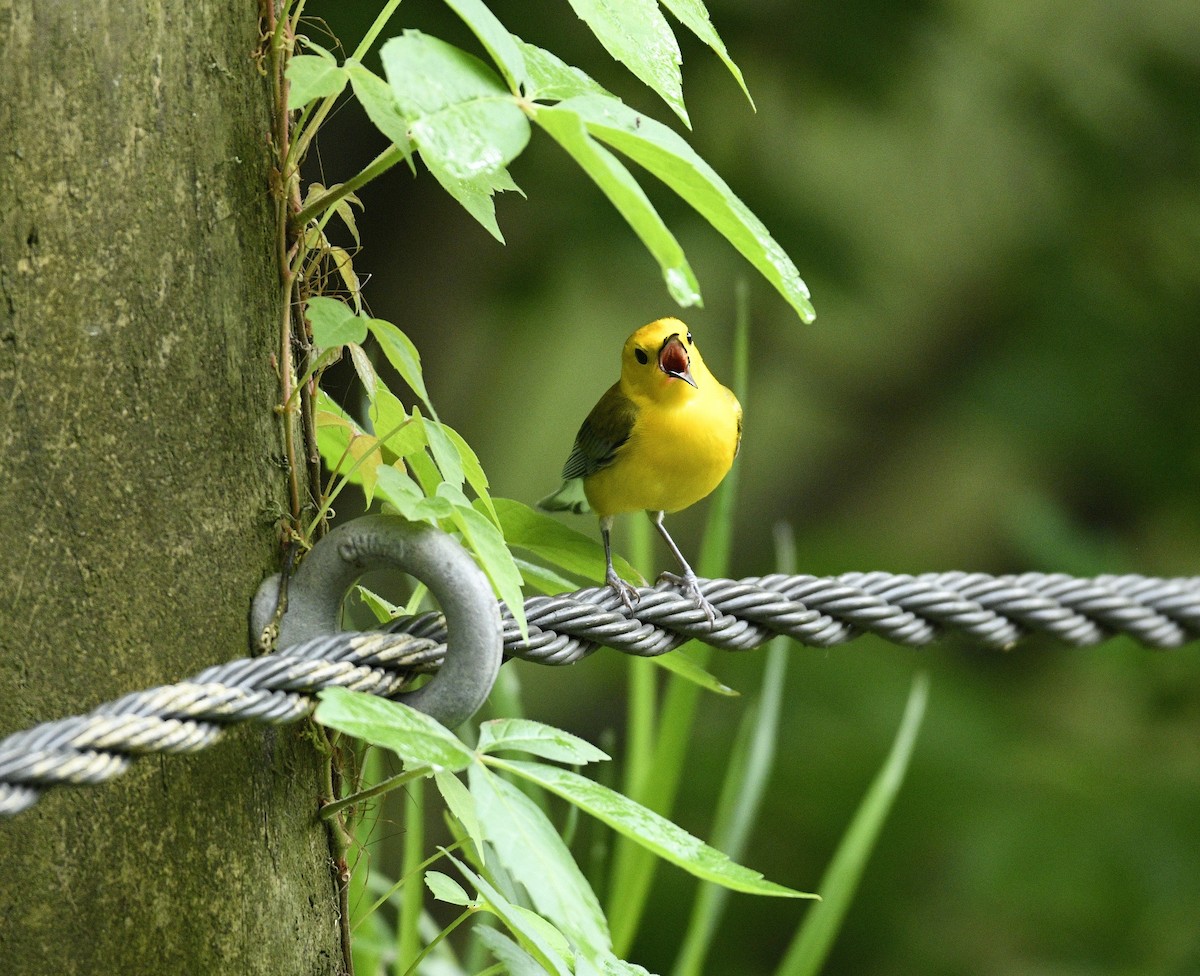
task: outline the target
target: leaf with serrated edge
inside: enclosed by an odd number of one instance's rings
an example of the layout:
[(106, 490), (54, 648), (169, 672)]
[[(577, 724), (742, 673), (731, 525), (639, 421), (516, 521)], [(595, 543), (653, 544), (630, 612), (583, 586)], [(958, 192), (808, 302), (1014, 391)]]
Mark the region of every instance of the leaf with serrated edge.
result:
[(434, 458), (442, 475), (443, 482), (460, 490), (465, 478), (462, 460), (456, 447), (438, 420), (422, 417), (414, 410), (414, 415), (418, 418), (417, 422), (423, 425), (427, 441)]
[(608, 0), (568, 0), (576, 13), (588, 26), (611, 56), (625, 65), (632, 73), (656, 92), (690, 129), (690, 124), (682, 96), (681, 56), (676, 38), (669, 24), (659, 9), (657, 0), (626, 0), (618, 5)]
[(385, 356), (404, 381), (418, 396), (433, 414), (423, 376), (419, 353), (410, 339), (397, 327), (388, 321), (376, 318), (366, 319), (367, 327), (378, 343)]
[(306, 316), (311, 326), (314, 343), (321, 349), (342, 345), (350, 342), (361, 343), (366, 337), (366, 323), (345, 303), (337, 300), (318, 296), (310, 299), (306, 304)]
[(501, 532), (488, 518), (473, 508), (461, 491), (443, 483), (437, 490), (438, 496), (450, 501), (453, 506), (452, 518), (501, 600), (505, 603), (515, 622), (523, 639), (528, 638), (528, 627), (524, 610), (522, 587), (523, 581)]
[(360, 584), (354, 588), (359, 598), (375, 617), (378, 623), (385, 623), (393, 619), (401, 614), (402, 609)]
[(289, 108), (297, 109), (317, 99), (339, 94), (345, 86), (348, 77), (345, 70), (329, 59), (315, 55), (298, 55), (291, 58), (286, 71), (286, 76), (289, 82), (289, 91), (288, 96)]
[(349, 231), (356, 245), (361, 244), (360, 236), (357, 228), (354, 205), (363, 210), (363, 205), (357, 195), (350, 193), (334, 204), (334, 211), (342, 221)]
[(452, 854), (446, 852), (446, 856), (475, 888), (488, 909), (500, 919), (517, 938), (524, 950), (530, 953), (551, 976), (572, 976), (567, 962), (570, 957), (569, 947), (564, 937), (548, 923), (535, 914), (510, 902), (494, 887)]
[(372, 436), (365, 434), (350, 421), (336, 413), (318, 407), (314, 414), (319, 451), (331, 473), (362, 486), (369, 505), (376, 487), (377, 473), (381, 463), (377, 440)]
[(355, 371), (366, 392), (368, 400), (373, 400), (377, 393), (379, 378), (369, 357), (360, 344), (352, 342), (347, 344)]
[(467, 482), (478, 497), (477, 507), (482, 504), (485, 513), (499, 526), (499, 519), (489, 492), (489, 482), (478, 458), (474, 451), (466, 441), (457, 431), (445, 424), (441, 424), (441, 429), (458, 452), (463, 472)]
[(514, 92), (527, 83), (528, 79), (523, 53), (515, 39), (486, 5), (480, 0), (446, 0), (447, 4), (467, 25), (483, 45), (504, 75), (510, 87)]
[(539, 109), (535, 119), (575, 160), (621, 214), (659, 264), (669, 292), (681, 307), (702, 305), (698, 283), (681, 247), (628, 169), (609, 151), (590, 137), (582, 120), (575, 112), (546, 107)]
[(481, 725), (477, 751), (483, 753), (507, 750), (527, 752), (543, 758), (574, 765), (610, 760), (608, 755), (587, 741), (562, 730), (532, 720), (516, 718), (508, 718), (486, 721)]
[(525, 887), (537, 911), (547, 918), (577, 946), (593, 953), (612, 947), (602, 909), (591, 888), (554, 827), (533, 801), (512, 784), (477, 764), (469, 770), (470, 791), (477, 804), (485, 837), (511, 875)]
[(319, 723), (395, 752), (409, 767), (423, 765), (455, 771), (467, 768), (475, 759), (473, 752), (451, 732), (431, 717), (408, 706), (365, 693), (353, 692), (343, 688), (329, 687), (318, 692), (320, 702), (314, 716)]
[(362, 106), (368, 117), (378, 130), (409, 155), (408, 120), (397, 105), (394, 93), (388, 82), (355, 61), (347, 61), (346, 66), (356, 98)]
[(555, 101), (582, 94), (609, 94), (604, 88), (579, 68), (569, 65), (547, 50), (523, 41), (518, 41), (530, 76), (529, 85), (526, 90), (526, 97), (532, 100)]
[(593, 95), (581, 95), (559, 104), (556, 109), (578, 113), (592, 135), (629, 157), (659, 178), (701, 214), (719, 232), (778, 290), (806, 323), (815, 317), (807, 288), (791, 260), (759, 220), (719, 176), (680, 136), (664, 125), (634, 111), (616, 99)]
[(399, 467), (383, 465), (378, 468), (376, 490), (392, 507), (396, 513), (411, 521), (425, 522), (436, 525), (440, 520), (452, 514), (452, 506), (443, 499), (426, 497), (419, 486)]
[(530, 133), (529, 122), (517, 99), (481, 60), (440, 40), (411, 30), (387, 42), (381, 50), (381, 58), (399, 110), (408, 121), (406, 131), (433, 175), (490, 233), (502, 240), (494, 218), (493, 192), (516, 188), (506, 167), (526, 146)]
[(545, 971), (532, 956), (523, 949), (513, 940), (494, 928), (478, 926), (473, 933), (503, 966), (508, 976), (545, 976)]
[(735, 890), (753, 894), (795, 898), (813, 898), (817, 896), (796, 891), (764, 879), (760, 873), (739, 865), (668, 820), (617, 792), (564, 768), (488, 756), (484, 760), (487, 765), (511, 772), (562, 797), (654, 853), (697, 877)]
[(660, 0), (681, 22), (716, 53), (736, 80), (753, 108), (754, 104), (740, 70), (730, 57), (723, 42), (712, 25), (708, 12), (702, 0)]

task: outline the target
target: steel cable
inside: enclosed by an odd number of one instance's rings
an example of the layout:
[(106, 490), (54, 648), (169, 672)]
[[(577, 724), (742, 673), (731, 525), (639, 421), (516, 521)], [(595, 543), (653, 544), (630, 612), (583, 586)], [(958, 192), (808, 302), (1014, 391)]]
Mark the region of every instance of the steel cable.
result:
[[(634, 613), (627, 610), (613, 591), (603, 586), (554, 597), (536, 596), (524, 602), (529, 634), (523, 638), (508, 608), (502, 608), (504, 655), (549, 665), (569, 665), (606, 646), (630, 655), (658, 656), (693, 638), (730, 651), (754, 649), (780, 633), (808, 646), (830, 647), (869, 633), (904, 646), (919, 646), (953, 635), (986, 648), (1005, 650), (1034, 632), (1073, 646), (1088, 646), (1122, 633), (1150, 648), (1172, 648), (1200, 638), (1200, 577), (1162, 579), (1131, 575), (1078, 578), (1060, 574), (989, 575), (963, 572), (911, 575), (870, 572), (827, 577), (770, 575), (739, 580), (701, 580), (702, 591), (717, 613), (714, 622), (689, 598), (665, 584), (642, 588)], [(428, 613), (396, 620), (381, 631), (331, 634), (296, 643), (280, 653), (213, 666), (185, 682), (132, 693), (83, 715), (46, 723), (0, 740), (0, 817), (27, 810), (51, 785), (101, 783), (123, 772), (138, 754), (195, 752), (216, 742), (229, 724), (248, 720), (276, 724), (299, 720), (312, 712), (316, 691), (335, 685), (389, 697), (402, 691), (417, 674), (436, 671), (446, 655), (446, 624), (440, 613)]]

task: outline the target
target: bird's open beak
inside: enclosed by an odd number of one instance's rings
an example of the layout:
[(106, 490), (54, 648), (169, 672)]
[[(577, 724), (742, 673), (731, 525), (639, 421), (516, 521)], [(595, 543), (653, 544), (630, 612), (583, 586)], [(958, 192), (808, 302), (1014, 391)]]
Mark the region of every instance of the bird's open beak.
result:
[(696, 384), (690, 372), (690, 361), (686, 348), (677, 334), (672, 334), (663, 344), (658, 357), (659, 369), (669, 376), (683, 380), (695, 388)]

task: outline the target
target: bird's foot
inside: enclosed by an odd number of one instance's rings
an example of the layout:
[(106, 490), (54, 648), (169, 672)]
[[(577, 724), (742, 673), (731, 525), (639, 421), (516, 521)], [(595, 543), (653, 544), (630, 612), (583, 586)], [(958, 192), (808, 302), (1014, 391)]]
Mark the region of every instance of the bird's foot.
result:
[(666, 582), (678, 587), (695, 602), (698, 608), (703, 611), (710, 625), (715, 625), (718, 615), (717, 611), (702, 593), (696, 575), (690, 572), (682, 574), (664, 572), (659, 575), (659, 582)]
[(606, 585), (615, 591), (627, 609), (632, 613), (640, 599), (640, 595), (634, 586), (617, 575), (615, 571), (611, 569), (606, 573)]

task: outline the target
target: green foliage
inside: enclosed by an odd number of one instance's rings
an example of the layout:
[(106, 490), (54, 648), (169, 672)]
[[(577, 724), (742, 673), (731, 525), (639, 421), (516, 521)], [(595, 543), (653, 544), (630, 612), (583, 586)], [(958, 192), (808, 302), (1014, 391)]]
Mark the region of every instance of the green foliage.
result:
[[(427, 886), (442, 901), (494, 914), (538, 964), (556, 972), (579, 971), (572, 954), (603, 964), (613, 958), (611, 939), (601, 905), (556, 828), (536, 802), (498, 773), (507, 773), (554, 793), (651, 851), (698, 877), (744, 893), (789, 897), (812, 897), (766, 880), (758, 873), (739, 865), (669, 821), (615, 791), (571, 771), (548, 763), (500, 758), (497, 752), (519, 752), (558, 762), (582, 763), (607, 760), (607, 755), (581, 739), (533, 721), (509, 719), (484, 723), (474, 751), (428, 716), (404, 705), (339, 688), (322, 690), (316, 719), (328, 727), (394, 752), (409, 770), (403, 781), (411, 786), (413, 776), (433, 777), (459, 830), (474, 842), (478, 874), (453, 857), (446, 855), (477, 893), (473, 899), (452, 879), (436, 871), (425, 874)], [(537, 915), (518, 904), (518, 891), (526, 892)], [(468, 772), (469, 789), (453, 774)]]
[(883, 766), (870, 786), (840, 843), (821, 883), (822, 901), (812, 911), (796, 935), (778, 971), (778, 976), (813, 976), (820, 972), (852, 899), (868, 859), (905, 776), (924, 714), (928, 695), (928, 675), (922, 674), (915, 679), (894, 742)]
[[(763, 287), (752, 293), (756, 327), (732, 571), (763, 573), (775, 517), (796, 523), (803, 570), (820, 574), (855, 568), (1193, 572), (1200, 531), (1195, 501), (1194, 310), (1197, 306), (1194, 39), (1200, 7), (1153, 1), (1130, 9), (1069, 1), (1035, 8), (916, 4), (854, 8), (818, 3), (712, 8), (760, 106), (754, 118), (718, 63), (682, 35), (691, 144), (766, 222), (824, 300), (821, 330), (791, 330), (791, 313)], [(937, 690), (907, 783), (827, 964), (829, 971), (861, 973), (1000, 970), (1196, 972), (1200, 962), (1188, 922), (1200, 909), (1195, 833), (1198, 646), (1151, 658), (1127, 641), (1079, 654), (1037, 641), (999, 659), (945, 643), (914, 655), (869, 639), (838, 651), (791, 649), (778, 758), (748, 854), (738, 857), (707, 818), (744, 716), (760, 684), (763, 654), (714, 655), (710, 666), (744, 701), (700, 697), (673, 816), (721, 849), (796, 885), (814, 885), (880, 759), (915, 666), (936, 672)], [(426, 354), (425, 378), (439, 411), (478, 449), (497, 492), (529, 502), (550, 488), (581, 412), (611, 378), (618, 340), (665, 298), (643, 249), (535, 122), (532, 144), (510, 169), (531, 200), (496, 198), (507, 250), (471, 228), (435, 180), (400, 169), (373, 186), (372, 210), (386, 212), (388, 263), (368, 240), (371, 298)], [(625, 764), (634, 752), (624, 710), (642, 710), (620, 684), (627, 673), (648, 674), (649, 698), (663, 703), (654, 665), (600, 653), (566, 672), (516, 664), (530, 715), (586, 734)], [(633, 172), (682, 244), (704, 289), (707, 308), (687, 316), (721, 379), (737, 258), (667, 191), (612, 149)], [(784, 944), (796, 904), (732, 897), (705, 970), (769, 972)], [(623, 77), (582, 30), (558, 32), (566, 4), (496, 5), (511, 28), (583, 67), (629, 104), (674, 123), (635, 79)], [(670, 969), (690, 903), (686, 877), (668, 868), (652, 883), (634, 952), (659, 971)], [(376, 137), (349, 108), (319, 157), (331, 184), (362, 168)], [(604, 903), (612, 853), (582, 819), (572, 850)], [(308, 2), (307, 12), (353, 40), (369, 4)], [(390, 796), (371, 852), (372, 878), (386, 873), (403, 803)], [(442, 9), (418, 24), (491, 61)], [(516, 560), (531, 588), (549, 587), (554, 574), (521, 551)], [(700, 531), (690, 513), (673, 532), (682, 544)], [(385, 951), (395, 947), (390, 904), (382, 908)], [(439, 5), (406, 0), (405, 24)], [(606, 764), (594, 768), (611, 785), (623, 779)], [(541, 88), (543, 104), (574, 95)], [(432, 355), (440, 342), (454, 342), (454, 356)], [(630, 556), (626, 523), (616, 545)]]
[[(766, 229), (715, 172), (671, 129), (620, 102), (578, 69), (510, 34), (480, 2), (450, 4), (481, 41), (500, 74), (466, 51), (411, 29), (385, 43), (381, 52), (386, 84), (353, 58), (339, 72), (324, 55), (308, 55), (294, 82), (307, 98), (334, 97), (347, 76), (372, 121), (397, 147), (389, 163), (416, 150), (433, 176), (491, 235), (502, 241), (493, 199), (496, 192), (517, 189), (507, 168), (529, 142), (531, 121), (543, 128), (569, 152), (627, 220), (659, 264), (670, 293), (682, 306), (700, 304), (699, 287), (678, 243), (628, 169), (599, 142), (626, 155), (663, 181), (725, 236), (780, 293), (806, 322), (814, 316), (807, 289), (793, 264)], [(574, 6), (608, 50), (656, 90), (685, 122), (676, 38), (653, 0), (634, 0), (620, 7), (587, 1)], [(676, 0), (667, 6), (723, 59), (744, 89), (744, 83), (698, 0)], [(302, 221), (319, 215), (340, 198), (335, 191), (303, 208)], [(344, 186), (359, 186), (366, 172)]]
[[(347, 484), (360, 486), (368, 502), (459, 535), (523, 628), (523, 586), (553, 591), (602, 575), (603, 555), (598, 543), (515, 501), (493, 498), (480, 460), (465, 439), (438, 417), (416, 345), (397, 325), (365, 312), (351, 254), (330, 242), (323, 228), (335, 215), (358, 243), (355, 190), (399, 161), (419, 158), (441, 186), (499, 241), (494, 194), (517, 189), (508, 168), (525, 148), (535, 127), (545, 131), (604, 193), (658, 263), (670, 295), (682, 306), (700, 305), (700, 287), (681, 246), (622, 157), (657, 177), (731, 243), (806, 322), (814, 316), (807, 289), (790, 259), (720, 176), (674, 130), (625, 105), (582, 71), (511, 34), (480, 0), (447, 0), (494, 64), (411, 28), (381, 46), (382, 78), (362, 64), (367, 42), (341, 63), (317, 44), (293, 58), (287, 73), (295, 106), (305, 106), (295, 144), (305, 147), (346, 87), (392, 146), (357, 176), (339, 185), (311, 187), (293, 224), (304, 245), (293, 264), (310, 290), (303, 307), (312, 351), (303, 379), (305, 383), (346, 353), (365, 393), (365, 410), (356, 417), (319, 390), (312, 403), (316, 442), (331, 475), (313, 530)], [(372, 909), (355, 912), (364, 933), (361, 962), (375, 969), (390, 958), (376, 908), (395, 903), (395, 962), (411, 971), (433, 953), (452, 971), (465, 972), (446, 939), (463, 922), (489, 915), (508, 933), (474, 925), (479, 940), (509, 973), (644, 973), (621, 959), (642, 916), (654, 861), (662, 859), (723, 891), (789, 898), (813, 897), (765, 879), (655, 812), (672, 806), (700, 691), (737, 695), (704, 668), (705, 654), (691, 648), (656, 662), (672, 673), (661, 728), (652, 705), (636, 718), (635, 738), (658, 743), (644, 752), (663, 773), (651, 780), (644, 766), (624, 793), (553, 763), (581, 766), (608, 760), (608, 755), (576, 736), (524, 718), (484, 722), (473, 749), (421, 712), (337, 688), (323, 693), (317, 720), (400, 758), (406, 772), (385, 780), (373, 772), (325, 811), (340, 818), (397, 785), (409, 788), (403, 875), (396, 883), (356, 868), (356, 891), (381, 894)], [(679, 46), (654, 0), (628, 0), (623, 5), (576, 0), (571, 4), (608, 51), (655, 91), (685, 124)], [(748, 715), (745, 736), (732, 762), (719, 826), (729, 847), (743, 847), (770, 762), (782, 671), (777, 651), (767, 685), (774, 706)], [(619, 838), (613, 886), (616, 932), (584, 872), (548, 812), (553, 796), (569, 804), (571, 822), (585, 812)], [(664, 0), (664, 6), (718, 55), (744, 90), (746, 85), (698, 0)], [(459, 856), (447, 848), (426, 859), (422, 779), (434, 779)], [(728, 479), (701, 567), (711, 574), (727, 553), (734, 477)], [(417, 878), (435, 899), (463, 911), (441, 931), (423, 924)], [(711, 898), (697, 908), (696, 932), (710, 940), (721, 911)], [(367, 349), (377, 350), (403, 385), (403, 397), (390, 387)], [(363, 593), (381, 619), (396, 612), (385, 600)], [(859, 835), (854, 847), (859, 868), (874, 835)], [(367, 34), (375, 37), (396, 5), (392, 2)], [(745, 328), (738, 371), (744, 396)], [(639, 579), (632, 567), (617, 559), (622, 576)], [(458, 878), (430, 865), (443, 859)], [(887, 807), (875, 804), (875, 829)], [(537, 761), (501, 756), (516, 751)]]
[[(438, 183), (499, 240), (493, 194), (517, 188), (507, 168), (527, 145), (533, 121), (562, 145), (609, 198), (658, 261), (670, 293), (682, 306), (700, 303), (699, 286), (679, 244), (631, 173), (610, 149), (615, 149), (644, 166), (694, 207), (774, 285), (805, 321), (813, 317), (807, 290), (791, 262), (762, 225), (712, 169), (671, 129), (630, 109), (577, 69), (512, 35), (480, 0), (457, 0), (449, 5), (481, 42), (500, 74), (472, 54), (417, 30), (405, 30), (382, 45), (380, 55), (386, 81), (361, 64), (362, 48), (340, 66), (326, 49), (304, 38), (310, 54), (295, 54), (286, 72), (297, 105), (306, 106), (295, 144), (305, 147), (346, 85), (393, 147), (356, 178), (323, 191), (311, 190), (296, 221), (307, 247), (294, 263), (319, 289), (329, 262), (346, 288), (350, 304), (320, 293), (308, 297), (304, 309), (315, 354), (302, 380), (317, 376), (346, 351), (367, 395), (369, 427), (318, 394), (313, 420), (318, 448), (334, 475), (310, 534), (348, 482), (361, 486), (368, 504), (377, 499), (405, 518), (437, 524), (461, 537), (525, 632), (521, 593), (526, 580), (511, 551), (519, 528), (540, 559), (550, 557), (556, 568), (535, 571), (533, 581), (558, 589), (561, 571), (594, 577), (595, 549), (560, 535), (548, 545), (549, 531), (537, 525), (509, 505), (504, 526), (478, 458), (463, 438), (440, 422), (427, 388), (417, 348), (396, 325), (362, 312), (360, 286), (350, 255), (325, 237), (325, 221), (337, 214), (357, 240), (353, 190), (397, 161), (417, 153)], [(639, 0), (622, 7), (580, 2), (575, 8), (608, 50), (650, 84), (684, 120), (677, 42), (655, 2)], [(715, 50), (745, 87), (699, 0), (667, 4), (685, 25)], [(362, 345), (368, 335), (429, 416), (403, 405), (383, 381)], [(394, 8), (391, 4), (368, 33), (375, 37)], [(462, 492), (466, 482), (479, 508)], [(701, 670), (690, 669), (692, 679), (704, 680)]]

